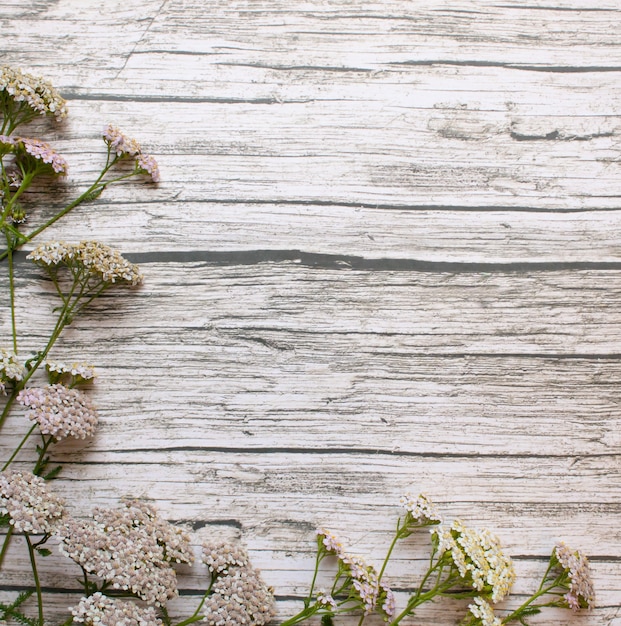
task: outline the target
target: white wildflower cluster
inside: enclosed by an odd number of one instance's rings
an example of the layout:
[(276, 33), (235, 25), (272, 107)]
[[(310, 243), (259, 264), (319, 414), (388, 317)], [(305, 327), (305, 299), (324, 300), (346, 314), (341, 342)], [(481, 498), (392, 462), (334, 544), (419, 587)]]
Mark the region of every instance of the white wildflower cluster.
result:
[(32, 534), (51, 534), (62, 520), (64, 515), (64, 501), (49, 491), (45, 481), (32, 473), (13, 470), (6, 470), (0, 473), (0, 513), (9, 515), (11, 524), (16, 531)]
[(366, 616), (377, 610), (387, 620), (391, 619), (396, 611), (395, 596), (391, 589), (379, 581), (378, 573), (373, 566), (368, 564), (362, 557), (350, 554), (344, 549), (341, 541), (332, 533), (325, 529), (320, 529), (317, 534), (320, 545), (327, 553), (337, 556), (339, 563), (339, 571), (343, 570), (349, 579), (350, 591), (350, 599), (359, 604)]
[(93, 380), (96, 376), (95, 369), (93, 365), (83, 362), (75, 362), (68, 364), (63, 362), (45, 361), (45, 367), (51, 382), (56, 383), (68, 376), (71, 380), (72, 384), (78, 384)]
[(82, 439), (92, 436), (95, 432), (98, 421), (97, 413), (89, 398), (78, 390), (68, 388), (61, 384), (53, 384), (42, 388), (35, 387), (23, 389), (17, 396), (18, 402), (29, 409), (26, 413), (26, 417), (32, 421), (36, 421), (42, 434), (51, 436), (58, 440), (68, 437)]
[(60, 241), (38, 245), (27, 257), (36, 264), (45, 268), (54, 269), (59, 266), (64, 265), (78, 272), (82, 272), (90, 279), (108, 284), (125, 283), (135, 286), (141, 283), (143, 278), (138, 266), (127, 261), (119, 252), (104, 244), (97, 241), (83, 241), (78, 244), (70, 244)]
[(564, 542), (560, 542), (555, 546), (553, 554), (556, 558), (560, 566), (569, 577), (569, 589), (567, 593), (564, 597), (568, 607), (575, 611), (584, 608), (592, 609), (595, 604), (595, 594), (591, 575), (589, 562), (586, 556), (579, 551), (573, 551)]
[(129, 592), (150, 604), (163, 605), (178, 594), (176, 573), (170, 564), (170, 560), (191, 562), (189, 545), (185, 545), (183, 535), (169, 528), (170, 524), (156, 517), (155, 510), (145, 505), (138, 506), (135, 501), (129, 501), (119, 509), (94, 509), (93, 519), (85, 520), (69, 519), (59, 527), (56, 534), (61, 538), (60, 552), (77, 563), (87, 572), (106, 581), (112, 589)]
[(102, 133), (104, 141), (108, 146), (109, 150), (117, 155), (117, 157), (136, 157), (136, 168), (141, 172), (149, 175), (153, 182), (159, 182), (160, 178), (159, 167), (154, 157), (144, 154), (139, 143), (134, 139), (128, 137), (115, 126), (108, 124)]
[(503, 553), (498, 538), (487, 530), (479, 531), (467, 527), (459, 520), (455, 520), (449, 529), (443, 525), (432, 529), (432, 535), (437, 543), (439, 555), (448, 555), (458, 570), (461, 577), (476, 590), (488, 597), (495, 603), (503, 599), (508, 594), (515, 579), (515, 573), (512, 560)]
[(406, 521), (406, 525), (415, 525), (420, 526), (438, 524), (442, 523), (443, 519), (434, 503), (424, 494), (420, 494), (416, 497), (407, 494), (401, 497), (400, 502), (407, 512)]
[(6, 384), (17, 382), (23, 380), (25, 369), (23, 365), (19, 360), (15, 352), (0, 347), (0, 395), (6, 395)]
[(155, 609), (151, 607), (142, 608), (135, 603), (105, 596), (99, 591), (90, 596), (82, 598), (77, 606), (70, 608), (74, 623), (82, 623), (86, 626), (162, 626), (163, 622), (158, 618)]
[(54, 116), (58, 122), (67, 116), (67, 109), (65, 101), (51, 83), (43, 78), (26, 73), (8, 66), (3, 66), (0, 75), (0, 96), (5, 94), (12, 100), (18, 103), (24, 103), (37, 114)]
[(39, 246), (32, 251), (27, 257), (37, 264), (42, 266), (53, 267), (73, 261), (75, 254), (74, 250), (75, 246), (62, 241), (53, 241)]
[(502, 626), (502, 620), (495, 615), (493, 608), (483, 597), (475, 597), (473, 604), (469, 605), (470, 616), (463, 623), (468, 626)]
[(275, 605), (272, 592), (264, 582), (259, 571), (251, 566), (245, 549), (227, 542), (216, 542), (203, 544), (203, 560), (207, 565), (215, 578), (209, 595), (204, 604), (204, 622), (211, 626), (261, 626), (268, 623), (275, 614)]

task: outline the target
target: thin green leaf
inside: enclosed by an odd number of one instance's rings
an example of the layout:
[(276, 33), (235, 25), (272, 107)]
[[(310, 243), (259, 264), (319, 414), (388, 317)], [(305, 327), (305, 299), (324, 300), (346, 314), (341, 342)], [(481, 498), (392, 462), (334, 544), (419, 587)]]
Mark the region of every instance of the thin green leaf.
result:
[(59, 465), (43, 476), (44, 480), (51, 480), (57, 477), (60, 473), (63, 467)]

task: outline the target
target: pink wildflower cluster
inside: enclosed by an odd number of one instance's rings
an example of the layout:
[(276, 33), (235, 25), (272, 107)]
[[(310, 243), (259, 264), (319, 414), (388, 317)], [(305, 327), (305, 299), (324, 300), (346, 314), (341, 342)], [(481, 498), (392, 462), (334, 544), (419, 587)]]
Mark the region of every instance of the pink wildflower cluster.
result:
[(4, 135), (0, 135), (0, 154), (14, 153), (19, 161), (27, 166), (25, 169), (29, 171), (59, 175), (66, 175), (68, 171), (68, 162), (61, 156), (46, 142), (36, 139), (20, 137), (11, 137)]
[(225, 572), (230, 568), (236, 567), (241, 568), (245, 567), (249, 565), (249, 557), (245, 549), (239, 544), (226, 541), (215, 541), (203, 545), (202, 560), (208, 567), (211, 573), (217, 576)]
[(130, 500), (118, 509), (95, 509), (92, 520), (69, 519), (57, 529), (57, 534), (61, 538), (60, 549), (63, 554), (77, 563), (87, 572), (104, 580), (114, 589), (132, 593), (149, 604), (163, 605), (178, 594), (176, 574), (170, 562), (191, 562), (193, 556), (185, 533), (157, 516), (154, 508)]
[(182, 528), (170, 523), (159, 516), (155, 507), (146, 503), (133, 499), (124, 499), (122, 507), (115, 509), (95, 509), (93, 516), (99, 522), (105, 524), (107, 529), (123, 528), (128, 527), (139, 528), (153, 537), (162, 550), (162, 557), (164, 561), (170, 562), (192, 564), (194, 560), (194, 554), (192, 550), (190, 535)]
[(564, 542), (559, 542), (554, 549), (554, 554), (560, 566), (569, 577), (569, 589), (564, 598), (568, 607), (575, 612), (582, 608), (592, 609), (595, 604), (595, 594), (591, 575), (589, 562), (586, 556), (579, 551), (572, 551)]
[(154, 607), (140, 607), (135, 603), (105, 596), (99, 591), (90, 596), (82, 598), (76, 607), (70, 608), (74, 623), (82, 623), (88, 626), (162, 626), (163, 622), (157, 616)]
[(350, 589), (350, 599), (360, 604), (364, 614), (368, 615), (376, 611), (383, 615), (386, 620), (390, 620), (396, 612), (396, 603), (394, 594), (391, 589), (379, 581), (378, 574), (374, 567), (358, 556), (349, 554), (334, 534), (324, 529), (320, 529), (317, 534), (320, 544), (327, 553), (338, 557), (340, 568), (346, 572)]
[(62, 157), (46, 142), (36, 139), (32, 139), (19, 137), (15, 139), (16, 154), (24, 158), (30, 158), (37, 168), (42, 164), (49, 167), (44, 168), (57, 175), (66, 175), (68, 170), (68, 165), (66, 160)]
[(129, 157), (136, 157), (136, 164), (137, 170), (150, 176), (153, 182), (159, 182), (160, 178), (159, 169), (157, 162), (152, 156), (143, 154), (140, 144), (134, 139), (128, 137), (115, 126), (109, 124), (104, 128), (103, 135), (104, 142), (108, 145), (110, 151), (122, 158)]
[(273, 595), (262, 579), (260, 572), (251, 566), (247, 553), (242, 547), (228, 542), (214, 542), (203, 545), (203, 560), (207, 565), (215, 579), (211, 589), (211, 593), (206, 599), (204, 606), (204, 622), (211, 626), (234, 626), (251, 625), (261, 626), (268, 623), (276, 613)]
[(0, 474), (0, 513), (9, 515), (11, 524), (17, 531), (32, 534), (51, 534), (62, 520), (64, 515), (64, 501), (48, 490), (46, 483), (43, 479), (31, 473), (12, 470), (6, 470)]
[(84, 439), (94, 434), (98, 421), (97, 413), (88, 397), (78, 390), (68, 388), (61, 384), (55, 384), (39, 388), (35, 387), (24, 389), (18, 393), (17, 399), (21, 404), (29, 409), (26, 413), (27, 418), (38, 423), (41, 433), (52, 436), (57, 440), (69, 437)]
[(138, 156), (141, 152), (141, 146), (135, 139), (129, 138), (116, 127), (110, 124), (104, 128), (103, 135), (104, 140), (112, 152), (116, 153), (117, 156)]
[(16, 143), (15, 139), (9, 136), (5, 135), (0, 135), (0, 155), (9, 153), (13, 151), (15, 147)]
[(143, 173), (147, 174), (151, 177), (152, 181), (156, 183), (160, 181), (160, 176), (159, 167), (154, 157), (149, 155), (140, 154), (137, 159), (136, 163), (139, 170)]
[(331, 594), (327, 593), (325, 589), (319, 589), (316, 598), (318, 604), (327, 609), (331, 612), (335, 612), (338, 608), (337, 604), (335, 600)]

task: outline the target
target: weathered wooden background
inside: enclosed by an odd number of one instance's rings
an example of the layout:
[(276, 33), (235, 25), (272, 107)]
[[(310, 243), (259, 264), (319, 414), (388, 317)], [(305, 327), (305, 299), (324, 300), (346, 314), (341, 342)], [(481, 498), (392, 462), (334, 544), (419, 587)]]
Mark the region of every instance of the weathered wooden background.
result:
[[(519, 578), (508, 608), (532, 591), (558, 538), (590, 554), (598, 595), (597, 609), (589, 615), (547, 614), (537, 624), (621, 625), (621, 176), (621, 3), (617, 0), (387, 0), (359, 3), (348, 0), (109, 0), (1, 0), (0, 20), (1, 61), (50, 78), (70, 102), (70, 118), (63, 127), (37, 128), (70, 162), (71, 174), (32, 218), (33, 225), (91, 180), (103, 160), (102, 126), (113, 121), (158, 158), (163, 176), (159, 187), (134, 183), (110, 189), (95, 203), (82, 207), (45, 235), (45, 239), (99, 238), (142, 264), (147, 283), (136, 293), (115, 292), (69, 330), (55, 356), (93, 361), (100, 375), (92, 393), (102, 416), (101, 430), (84, 449), (63, 444), (58, 455), (66, 469), (56, 485), (77, 515), (128, 494), (151, 499), (169, 520), (189, 522), (200, 536), (241, 537), (279, 598), (280, 620), (298, 608), (311, 580), (315, 526), (328, 526), (352, 548), (378, 564), (390, 540), (401, 493), (426, 491), (447, 515), (496, 531), (516, 560)], [(37, 349), (51, 323), (52, 295), (24, 261), (19, 267), (23, 349)], [(425, 563), (425, 534), (404, 544), (387, 576), (403, 601)], [(48, 599), (59, 612), (76, 601), (73, 567), (51, 556), (42, 573)], [(454, 624), (465, 604), (452, 602), (426, 608), (408, 624)], [(185, 578), (173, 613), (192, 612), (205, 577), (199, 568)], [(4, 594), (31, 584), (16, 540)], [(9, 422), (9, 447), (25, 429), (18, 415)], [(5, 307), (0, 328), (9, 337)]]

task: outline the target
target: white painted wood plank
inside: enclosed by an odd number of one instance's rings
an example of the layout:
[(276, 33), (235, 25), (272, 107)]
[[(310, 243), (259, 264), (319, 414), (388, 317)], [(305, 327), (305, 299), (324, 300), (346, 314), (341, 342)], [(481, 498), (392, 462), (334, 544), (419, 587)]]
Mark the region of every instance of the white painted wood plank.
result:
[[(103, 414), (101, 431), (82, 453), (64, 445), (65, 479), (57, 485), (84, 515), (93, 504), (111, 504), (128, 491), (154, 499), (168, 518), (243, 537), (277, 593), (283, 616), (297, 607), (310, 579), (313, 526), (327, 522), (378, 562), (388, 540), (402, 490), (423, 487), (452, 514), (499, 532), (522, 573), (513, 603), (525, 593), (559, 535), (591, 554), (600, 601), (592, 616), (548, 615), (541, 624), (617, 625), (619, 620), (619, 494), (618, 327), (620, 60), (616, 34), (621, 15), (617, 1), (458, 2), (389, 0), (360, 7), (344, 0), (316, 3), (247, 1), (203, 3), (190, 0), (108, 2), (104, 11), (73, 0), (51, 2), (0, 2), (4, 57), (9, 62), (28, 66), (51, 77), (69, 98), (72, 118), (63, 131), (49, 135), (72, 164), (70, 184), (83, 182), (96, 171), (92, 155), (103, 147), (97, 137), (103, 122), (116, 121), (158, 157), (164, 179), (157, 190), (129, 185), (112, 190), (50, 233), (60, 238), (100, 237), (146, 262), (147, 285), (132, 298), (111, 297), (99, 308), (103, 317), (78, 321), (58, 350), (58, 355), (90, 354), (101, 370), (93, 395)], [(46, 326), (47, 291), (28, 274), (18, 307), (30, 320), (28, 347), (36, 347)], [(392, 575), (397, 589), (406, 589), (422, 564), (419, 557), (398, 561)], [(423, 623), (454, 624), (460, 606), (435, 605), (420, 616)], [(67, 580), (57, 558), (45, 566), (53, 587)], [(8, 584), (28, 584), (26, 566), (17, 559)], [(2, 434), (13, 442), (23, 426), (17, 415)], [(49, 598), (60, 616), (68, 602), (57, 592)], [(196, 577), (187, 578), (188, 591), (201, 587)]]

